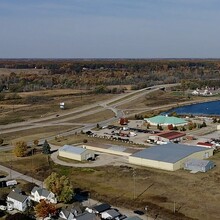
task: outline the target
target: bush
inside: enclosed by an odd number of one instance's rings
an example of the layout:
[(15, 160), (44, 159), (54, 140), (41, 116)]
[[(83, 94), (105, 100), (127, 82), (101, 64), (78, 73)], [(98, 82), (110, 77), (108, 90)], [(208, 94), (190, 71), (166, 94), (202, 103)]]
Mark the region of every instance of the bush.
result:
[(89, 140), (85, 139), (84, 138), (83, 143), (87, 143), (88, 141)]

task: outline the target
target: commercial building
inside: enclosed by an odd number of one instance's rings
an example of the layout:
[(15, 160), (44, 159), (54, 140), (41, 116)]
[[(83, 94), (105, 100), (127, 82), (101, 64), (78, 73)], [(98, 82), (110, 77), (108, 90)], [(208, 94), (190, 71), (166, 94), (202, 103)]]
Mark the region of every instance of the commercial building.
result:
[(215, 163), (213, 161), (205, 160), (194, 159), (190, 159), (186, 161), (184, 165), (184, 169), (189, 170), (191, 170), (193, 172), (206, 172), (211, 169), (215, 166)]
[(152, 125), (156, 125), (155, 126), (159, 125), (164, 126), (170, 125), (177, 126), (183, 126), (188, 124), (189, 123), (185, 120), (181, 118), (176, 117), (172, 117), (160, 115), (157, 116), (149, 118), (145, 118), (143, 119)]
[(171, 131), (166, 131), (168, 132), (163, 132), (156, 134), (151, 135), (150, 134), (149, 139), (156, 141), (155, 142), (157, 141), (170, 142), (178, 142), (182, 141), (183, 137), (187, 135), (186, 134), (181, 132)]
[(85, 148), (86, 147), (73, 146), (69, 145), (65, 145), (59, 149), (58, 154), (61, 158), (62, 157), (74, 160), (81, 161), (90, 159), (95, 157), (95, 155), (93, 151)]
[(169, 144), (155, 146), (148, 148), (133, 154), (133, 155), (129, 156), (129, 163), (142, 166), (149, 167), (166, 170), (170, 171), (174, 171), (179, 169), (184, 168), (184, 165), (187, 160), (192, 158), (195, 159), (204, 159), (209, 157), (213, 155), (213, 150), (215, 149), (211, 149), (195, 146), (194, 146), (179, 144), (167, 143)]

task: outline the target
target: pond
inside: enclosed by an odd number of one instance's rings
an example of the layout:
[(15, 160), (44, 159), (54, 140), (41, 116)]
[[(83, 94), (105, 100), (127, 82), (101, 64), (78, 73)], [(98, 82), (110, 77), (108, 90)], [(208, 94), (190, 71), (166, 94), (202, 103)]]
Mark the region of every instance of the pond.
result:
[(170, 113), (175, 112), (179, 115), (214, 115), (219, 115), (220, 117), (220, 100), (216, 101), (213, 101), (202, 103), (195, 104), (179, 107), (173, 109), (165, 113), (165, 114), (169, 114)]

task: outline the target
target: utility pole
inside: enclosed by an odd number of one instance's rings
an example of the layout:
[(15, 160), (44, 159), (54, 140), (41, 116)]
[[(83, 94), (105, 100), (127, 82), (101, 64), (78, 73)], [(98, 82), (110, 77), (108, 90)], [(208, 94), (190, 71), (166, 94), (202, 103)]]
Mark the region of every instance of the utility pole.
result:
[(173, 210), (174, 214), (176, 210), (176, 204), (174, 200), (174, 205)]
[(133, 170), (133, 199), (137, 198), (136, 197), (136, 172), (134, 168)]

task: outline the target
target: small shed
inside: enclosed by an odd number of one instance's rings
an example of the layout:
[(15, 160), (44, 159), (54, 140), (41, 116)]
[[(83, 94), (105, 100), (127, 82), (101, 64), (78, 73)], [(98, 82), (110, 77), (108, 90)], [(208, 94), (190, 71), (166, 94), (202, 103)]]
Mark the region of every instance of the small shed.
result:
[(194, 159), (190, 159), (186, 161), (184, 165), (184, 169), (186, 170), (190, 170), (194, 172), (206, 172), (211, 169), (215, 166), (215, 163), (213, 161), (205, 160)]
[(95, 153), (91, 150), (84, 148), (86, 147), (74, 146), (69, 145), (65, 145), (59, 149), (59, 156), (62, 157), (74, 160), (81, 161), (90, 159), (95, 157)]

